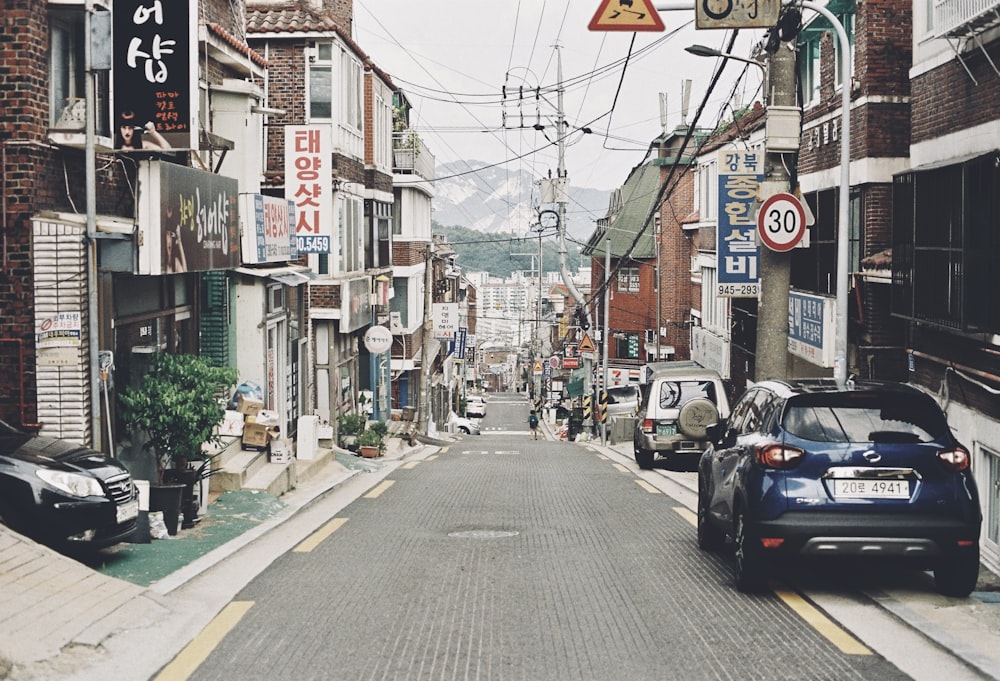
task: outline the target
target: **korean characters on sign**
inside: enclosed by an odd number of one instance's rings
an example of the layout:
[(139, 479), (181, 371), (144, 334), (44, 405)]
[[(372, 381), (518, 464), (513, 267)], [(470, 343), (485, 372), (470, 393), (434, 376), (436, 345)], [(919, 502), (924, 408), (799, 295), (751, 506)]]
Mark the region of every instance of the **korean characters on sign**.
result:
[(298, 253), (332, 253), (333, 226), (332, 157), (331, 131), (329, 126), (285, 126), (285, 157), (286, 199), (293, 201), (295, 208), (294, 228)]
[(756, 242), (757, 227), (754, 206), (758, 192), (758, 186), (763, 177), (763, 152), (738, 150), (719, 151), (718, 162), (719, 200), (717, 228), (718, 278), (716, 295), (720, 297), (743, 298), (756, 298), (759, 293), (759, 275), (758, 268), (759, 248)]

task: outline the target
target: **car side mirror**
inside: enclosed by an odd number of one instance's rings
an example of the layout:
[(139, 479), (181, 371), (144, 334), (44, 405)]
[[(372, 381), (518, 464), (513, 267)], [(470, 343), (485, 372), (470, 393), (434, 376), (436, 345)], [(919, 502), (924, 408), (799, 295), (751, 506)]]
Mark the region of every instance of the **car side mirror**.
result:
[(723, 448), (731, 447), (735, 442), (735, 434), (728, 427), (728, 423), (724, 420), (717, 423), (711, 424), (706, 429), (710, 441), (717, 446)]

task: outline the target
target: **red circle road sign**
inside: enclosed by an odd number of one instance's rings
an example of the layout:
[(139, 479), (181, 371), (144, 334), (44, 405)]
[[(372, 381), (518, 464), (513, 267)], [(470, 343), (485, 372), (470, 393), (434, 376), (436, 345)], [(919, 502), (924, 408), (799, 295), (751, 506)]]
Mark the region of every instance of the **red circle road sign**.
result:
[(796, 246), (804, 235), (806, 226), (805, 212), (799, 199), (794, 195), (787, 193), (779, 193), (770, 197), (763, 202), (757, 216), (757, 223), (758, 233), (762, 242), (772, 250), (780, 252), (788, 251)]

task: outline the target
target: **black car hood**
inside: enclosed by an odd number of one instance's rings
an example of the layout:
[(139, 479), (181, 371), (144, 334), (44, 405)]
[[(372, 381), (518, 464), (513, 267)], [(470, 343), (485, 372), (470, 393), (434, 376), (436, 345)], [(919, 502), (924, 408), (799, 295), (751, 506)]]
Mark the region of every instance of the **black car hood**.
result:
[(24, 434), (0, 437), (0, 456), (15, 459), (43, 467), (60, 468), (95, 471), (103, 469), (114, 469), (110, 472), (120, 471), (125, 472), (126, 469), (100, 452), (65, 440)]

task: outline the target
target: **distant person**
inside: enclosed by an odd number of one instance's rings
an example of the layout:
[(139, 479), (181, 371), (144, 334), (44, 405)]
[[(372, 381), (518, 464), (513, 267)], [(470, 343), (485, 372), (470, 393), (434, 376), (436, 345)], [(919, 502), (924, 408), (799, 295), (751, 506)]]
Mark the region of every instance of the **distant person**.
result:
[(537, 415), (535, 411), (531, 410), (528, 420), (528, 424), (531, 431), (533, 439), (536, 440), (538, 439), (538, 432), (539, 420)]

